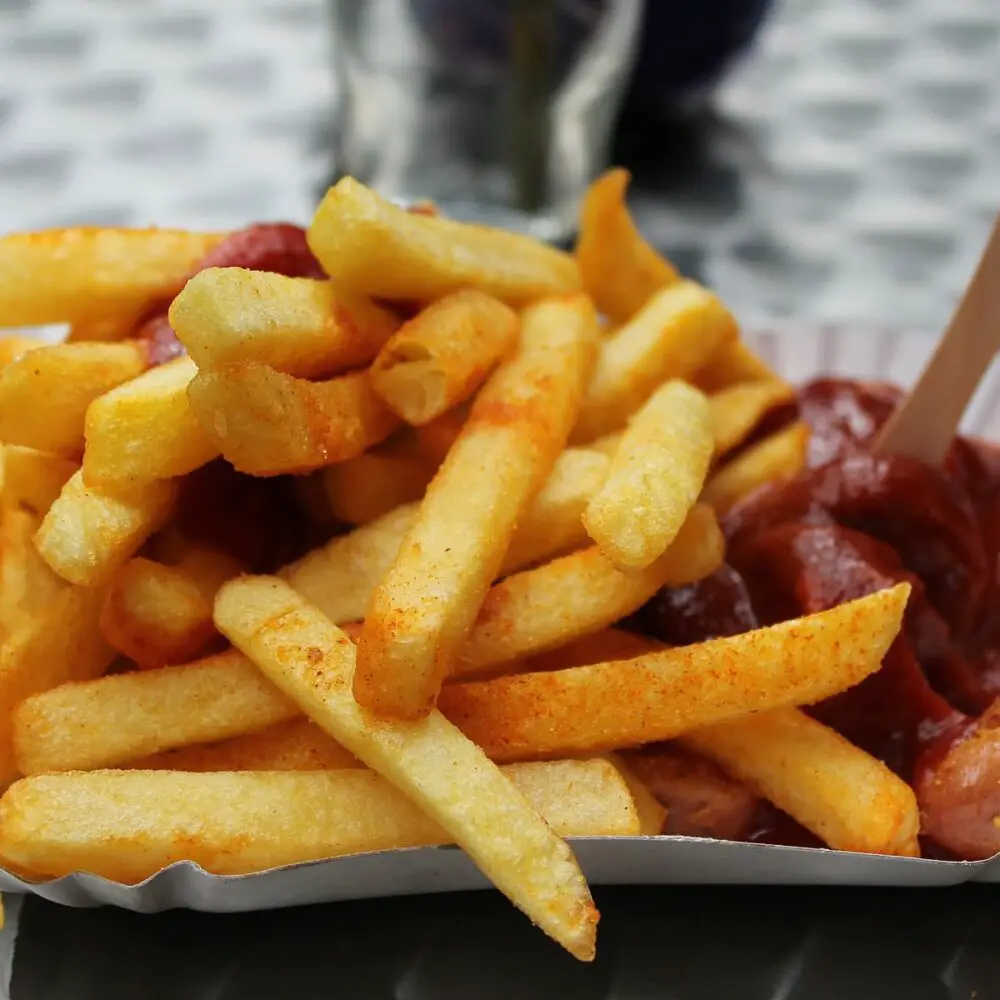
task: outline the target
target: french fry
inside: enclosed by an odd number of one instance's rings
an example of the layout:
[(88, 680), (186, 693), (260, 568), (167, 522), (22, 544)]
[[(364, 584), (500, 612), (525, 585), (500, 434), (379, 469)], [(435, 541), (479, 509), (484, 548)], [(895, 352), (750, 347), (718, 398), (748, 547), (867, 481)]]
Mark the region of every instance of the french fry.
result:
[(6, 785), (18, 772), (12, 741), (12, 721), (14, 708), (31, 695), (52, 689), (72, 681), (81, 681), (100, 676), (112, 661), (115, 652), (105, 641), (97, 624), (103, 595), (99, 588), (66, 587), (7, 638), (0, 649), (0, 785)]
[(17, 335), (0, 336), (0, 368), (5, 367), (30, 351), (43, 347), (48, 346), (48, 342), (37, 338)]
[(623, 431), (618, 431), (607, 434), (593, 440), (586, 445), (587, 449), (598, 452), (612, 459), (616, 456), (622, 441), (624, 433)]
[(393, 411), (410, 425), (424, 425), (470, 397), (498, 363), (515, 349), (518, 331), (518, 318), (514, 311), (496, 299), (475, 289), (465, 289), (446, 296), (433, 303), (399, 329), (382, 348), (371, 368), (372, 383), (376, 391)]
[[(152, 670), (113, 674), (86, 683), (66, 684), (20, 700), (14, 714), (16, 754), (21, 773), (28, 774), (51, 770), (85, 770), (116, 765), (173, 748), (218, 741), (263, 729), (297, 717), (301, 713), (240, 652), (229, 650), (192, 663)], [(98, 633), (97, 622), (101, 600), (93, 610), (93, 626), (110, 658), (113, 652)]]
[(440, 465), (453, 445), (468, 418), (470, 402), (458, 405), (420, 427), (406, 427), (400, 432), (407, 438), (413, 454), (424, 458), (433, 464), (435, 468)]
[(90, 403), (100, 395), (140, 374), (146, 367), (146, 350), (141, 344), (131, 341), (115, 344), (64, 344), (42, 347), (27, 353), (0, 370), (0, 438), (6, 443), (22, 445), (67, 457), (77, 457), (83, 451), (85, 414)]
[(0, 498), (5, 506), (25, 508), (37, 515), (44, 515), (58, 496), (67, 480), (81, 468), (78, 463), (60, 456), (17, 445), (4, 445), (2, 449), (2, 492)]
[(197, 772), (218, 771), (293, 771), (332, 770), (364, 766), (359, 761), (314, 723), (304, 718), (297, 718), (265, 729), (209, 744), (200, 744), (166, 751), (126, 763), (125, 768), (141, 770), (168, 770)]
[(85, 227), (10, 234), (0, 238), (0, 327), (82, 322), (102, 318), (135, 318), (151, 298), (174, 295), (198, 260), (221, 239), (221, 234), (154, 229), (139, 230)]
[(517, 353), (499, 367), (478, 396), (462, 432), (428, 488), (416, 518), (389, 571), (373, 595), (359, 643), (355, 695), (360, 704), (384, 716), (414, 719), (429, 713), (488, 588), (497, 575), (521, 515), (547, 478), (572, 426), (591, 367), (598, 333), (592, 305), (584, 296), (546, 300), (522, 313), (522, 339)]
[(528, 671), (535, 672), (550, 670), (558, 670), (601, 662), (632, 658), (661, 647), (662, 643), (655, 643), (646, 636), (620, 628), (606, 628), (542, 653), (533, 654), (526, 662)]
[(715, 508), (722, 515), (735, 503), (754, 489), (770, 481), (795, 475), (804, 466), (810, 428), (802, 422), (796, 422), (763, 439), (727, 462), (711, 476), (702, 494), (702, 500)]
[(440, 710), (493, 759), (503, 761), (585, 753), (593, 750), (622, 748), (675, 737), (693, 729), (775, 707), (813, 703), (854, 685), (879, 668), (883, 656), (898, 632), (910, 587), (903, 584), (827, 611), (744, 634), (695, 645), (653, 652), (631, 659), (543, 673), (523, 674), (448, 686), (441, 692)]
[(605, 628), (639, 609), (662, 587), (683, 585), (710, 575), (722, 562), (725, 541), (710, 507), (694, 507), (672, 546), (648, 568), (626, 573), (612, 565), (596, 546), (509, 577), (490, 588), (466, 643), (461, 648), (452, 674), (457, 677), (470, 677), (492, 670), (499, 665), (554, 648)]
[(658, 388), (631, 420), (611, 464), (606, 482), (590, 501), (583, 516), (584, 527), (613, 564), (625, 570), (644, 570), (668, 550), (703, 488), (714, 449), (708, 400), (697, 390), (681, 381), (671, 381)]
[(594, 372), (589, 383), (573, 435), (573, 442), (582, 444), (622, 428), (661, 383), (669, 378), (686, 379), (736, 338), (736, 324), (731, 315), (714, 295), (694, 282), (682, 280), (660, 291), (625, 325), (602, 340)]
[(85, 424), (86, 447), (83, 460), (83, 472), (86, 483), (96, 487), (128, 486), (186, 474), (218, 456), (218, 451), (191, 409), (187, 394), (188, 385), (198, 372), (191, 358), (180, 358), (156, 367), (95, 399), (87, 409)]
[(200, 371), (187, 387), (190, 406), (216, 448), (237, 470), (259, 476), (306, 472), (354, 457), (389, 436), (400, 422), (373, 391), (366, 371), (355, 372), (317, 383), (280, 373), (265, 364), (227, 365), (208, 371)]
[(647, 786), (639, 777), (621, 754), (608, 752), (600, 755), (612, 764), (625, 782), (633, 799), (639, 823), (638, 835), (643, 836), (660, 836), (663, 832), (667, 817), (667, 811)]
[(110, 583), (100, 620), (102, 632), (110, 644), (141, 667), (148, 668), (184, 662), (199, 655), (216, 634), (212, 618), (212, 601), (214, 596), (181, 570), (144, 558), (136, 557), (123, 564)]
[(261, 363), (287, 374), (312, 379), (370, 363), (400, 324), (393, 314), (364, 298), (336, 290), (330, 282), (231, 267), (205, 269), (190, 279), (170, 305), (169, 320), (175, 333), (199, 368), (211, 368), (230, 363)]
[[(282, 772), (196, 773), (161, 771), (101, 771), (89, 774), (37, 776), (17, 783), (0, 805), (0, 855), (49, 878), (84, 870), (128, 885), (139, 882), (174, 862), (188, 860), (217, 875), (238, 875), (302, 862), (372, 851), (443, 844), (452, 840), (443, 828), (379, 775), (364, 769), (304, 773)], [(610, 762), (595, 760), (509, 765), (502, 773), (554, 830), (564, 836), (622, 835), (634, 832), (639, 822), (626, 784)]]
[(146, 539), (161, 527), (170, 513), (176, 498), (177, 485), (170, 481), (153, 482), (114, 496), (89, 488), (84, 484), (82, 472), (77, 472), (67, 482), (45, 516), (36, 537), (38, 551), (53, 570), (66, 581), (85, 586), (94, 586), (109, 580), (117, 568), (136, 552)]
[(687, 733), (682, 742), (713, 759), (790, 815), (834, 849), (872, 853), (918, 856), (919, 811), (914, 791), (880, 761), (849, 743), (838, 733), (794, 708), (779, 708)]
[(528, 237), (509, 232), (411, 213), (388, 202), (349, 176), (330, 188), (317, 210), (307, 233), (309, 246), (327, 273), (335, 275), (338, 286), (378, 299), (429, 302), (470, 285), (517, 308), (547, 296), (579, 290), (581, 277), (573, 257)]
[(625, 323), (639, 311), (654, 294), (679, 279), (676, 270), (642, 238), (627, 208), (625, 196), (630, 177), (626, 169), (616, 168), (606, 172), (590, 185), (581, 205), (579, 236), (575, 251), (584, 286), (599, 311), (613, 323)]
[(53, 573), (37, 552), (33, 540), (39, 521), (37, 516), (25, 510), (7, 509), (0, 518), (0, 638), (6, 637), (44, 611), (47, 605), (68, 585)]
[(72, 324), (65, 338), (65, 342), (69, 343), (88, 342), (112, 342), (121, 340), (130, 336), (136, 328), (136, 324), (142, 313), (138, 315), (126, 314), (115, 317), (79, 321)]
[(694, 383), (706, 393), (714, 393), (740, 383), (760, 381), (781, 381), (777, 375), (742, 341), (736, 341), (718, 353), (700, 370), (694, 376)]
[(742, 443), (751, 433), (768, 411), (779, 405), (793, 401), (795, 397), (794, 390), (786, 383), (776, 380), (767, 380), (734, 384), (713, 394), (708, 398), (714, 442), (714, 453), (716, 457), (725, 454)]
[(553, 938), (580, 960), (591, 960), (594, 955), (597, 915), (585, 880), (569, 847), (554, 833), (517, 788), (486, 757), (436, 710), (413, 723), (371, 719), (351, 695), (356, 649), (346, 635), (284, 583), (272, 577), (248, 577), (224, 585), (216, 601), (215, 616), (217, 627), (258, 665), (264, 674), (328, 733), (412, 800), (414, 805), (443, 828), (502, 892)]

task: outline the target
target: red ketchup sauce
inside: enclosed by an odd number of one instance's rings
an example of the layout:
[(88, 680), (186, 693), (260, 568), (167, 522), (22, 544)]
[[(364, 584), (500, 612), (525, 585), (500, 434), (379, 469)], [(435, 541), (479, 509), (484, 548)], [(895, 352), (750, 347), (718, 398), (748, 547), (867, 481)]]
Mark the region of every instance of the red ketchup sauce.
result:
[[(975, 439), (957, 438), (941, 471), (905, 457), (875, 457), (866, 449), (900, 398), (900, 390), (887, 384), (827, 378), (808, 383), (798, 394), (798, 415), (812, 431), (805, 470), (792, 479), (763, 486), (739, 502), (724, 518), (728, 563), (699, 584), (662, 591), (641, 612), (637, 622), (644, 631), (673, 644), (687, 644), (826, 609), (906, 580), (914, 585), (903, 628), (886, 657), (881, 670), (856, 687), (806, 710), (888, 765), (915, 788), (921, 809), (926, 854), (974, 859), (1000, 852), (1000, 699), (1000, 574), (1000, 448)], [(742, 838), (782, 843), (810, 842), (788, 817), (759, 816), (742, 830)]]

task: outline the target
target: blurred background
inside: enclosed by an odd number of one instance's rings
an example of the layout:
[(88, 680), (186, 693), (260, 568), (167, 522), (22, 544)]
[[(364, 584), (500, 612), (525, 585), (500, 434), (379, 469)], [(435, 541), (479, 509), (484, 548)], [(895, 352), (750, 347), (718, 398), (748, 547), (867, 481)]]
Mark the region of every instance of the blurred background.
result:
[(0, 230), (74, 224), (236, 226), (256, 218), (305, 221), (327, 182), (347, 169), (398, 198), (437, 197), (453, 214), (506, 221), (555, 238), (568, 238), (580, 189), (593, 172), (614, 160), (633, 170), (632, 201), (643, 230), (685, 271), (716, 287), (746, 323), (871, 324), (940, 330), (969, 274), (1000, 201), (1000, 7), (997, 0), (642, 0), (119, 0), (0, 0)]

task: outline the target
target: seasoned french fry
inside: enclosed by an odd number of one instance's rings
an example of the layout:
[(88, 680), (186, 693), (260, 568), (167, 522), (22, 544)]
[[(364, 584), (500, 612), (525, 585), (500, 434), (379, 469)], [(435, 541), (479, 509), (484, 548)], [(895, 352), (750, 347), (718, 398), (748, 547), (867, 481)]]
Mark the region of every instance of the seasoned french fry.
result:
[(240, 471), (260, 476), (305, 472), (354, 457), (389, 436), (400, 422), (373, 391), (366, 371), (356, 372), (320, 382), (312, 382), (275, 371), (265, 364), (227, 365), (208, 371), (200, 371), (188, 386), (188, 397), (195, 415), (219, 452)]
[(654, 294), (677, 280), (677, 272), (640, 234), (627, 208), (625, 196), (630, 177), (626, 169), (616, 168), (608, 171), (592, 183), (581, 205), (579, 237), (575, 251), (584, 286), (600, 312), (613, 323), (625, 323), (639, 311)]
[(40, 522), (37, 516), (25, 510), (9, 509), (3, 511), (0, 521), (0, 638), (6, 637), (44, 611), (47, 605), (68, 585), (54, 574), (38, 553), (32, 540)]
[(646, 636), (619, 628), (608, 628), (587, 635), (545, 652), (532, 655), (525, 663), (528, 671), (536, 672), (548, 670), (558, 670), (595, 663), (632, 658), (661, 647), (662, 643), (655, 643)]
[(38, 515), (44, 515), (58, 496), (66, 482), (80, 467), (78, 463), (62, 457), (17, 445), (4, 445), (2, 451), (2, 492), (0, 498), (5, 506), (25, 508)]
[(87, 487), (78, 471), (67, 482), (47, 512), (35, 539), (39, 552), (52, 569), (66, 581), (86, 586), (93, 586), (107, 581), (118, 567), (137, 551), (144, 541), (165, 522), (176, 499), (177, 485), (169, 481), (158, 481), (112, 496)]
[(67, 457), (76, 457), (82, 452), (84, 444), (84, 424), (87, 408), (98, 396), (140, 374), (146, 367), (146, 350), (141, 344), (129, 341), (116, 344), (90, 343), (49, 345), (32, 351), (0, 370), (0, 438), (6, 443), (22, 445)]
[(702, 494), (703, 501), (710, 504), (721, 514), (749, 492), (766, 482), (795, 475), (804, 465), (809, 435), (808, 426), (802, 422), (795, 423), (763, 439), (727, 462), (711, 476)]
[(37, 338), (15, 335), (0, 337), (0, 368), (5, 367), (30, 351), (43, 347), (48, 346), (48, 342)]
[(191, 358), (180, 358), (154, 368), (95, 399), (87, 409), (85, 424), (86, 448), (83, 460), (83, 472), (86, 483), (96, 487), (134, 485), (186, 474), (216, 457), (218, 451), (191, 409), (187, 394), (188, 385), (198, 372)]
[(585, 528), (611, 562), (625, 570), (640, 570), (649, 566), (669, 548), (702, 490), (712, 457), (713, 442), (708, 400), (697, 390), (681, 381), (670, 381), (659, 387), (632, 419), (612, 460), (606, 482), (590, 501), (582, 518)]
[(833, 730), (794, 708), (779, 708), (687, 733), (682, 742), (717, 761), (728, 771), (749, 784), (834, 849), (882, 854), (918, 856), (919, 811), (914, 791), (881, 762), (856, 747)]
[(714, 453), (716, 457), (725, 454), (740, 444), (747, 438), (767, 412), (776, 406), (793, 401), (795, 396), (792, 386), (777, 380), (736, 383), (709, 396), (709, 404), (714, 442)]
[(827, 611), (744, 634), (685, 647), (652, 652), (632, 659), (543, 673), (523, 674), (448, 686), (441, 692), (440, 710), (495, 760), (508, 761), (625, 747), (671, 738), (699, 727), (775, 707), (813, 703), (854, 685), (879, 668), (883, 656), (898, 632), (910, 587), (903, 584)]
[(742, 341), (737, 341), (719, 352), (701, 369), (694, 376), (693, 382), (706, 393), (714, 393), (739, 383), (759, 381), (779, 381), (778, 376)]
[(546, 296), (579, 290), (581, 277), (573, 257), (528, 237), (490, 228), (410, 213), (385, 200), (349, 176), (330, 188), (319, 207), (308, 230), (309, 246), (328, 274), (335, 275), (338, 286), (380, 299), (429, 302), (464, 287), (473, 286), (513, 306), (522, 306)]
[(400, 324), (393, 314), (364, 298), (336, 290), (330, 282), (235, 268), (208, 268), (191, 278), (170, 306), (169, 318), (172, 328), (200, 369), (232, 363), (263, 363), (282, 373), (309, 378), (324, 376), (370, 363)]
[(102, 632), (110, 644), (142, 668), (158, 667), (190, 660), (200, 653), (216, 634), (212, 618), (212, 601), (215, 594), (206, 594), (202, 586), (180, 569), (136, 556), (124, 564), (116, 573), (110, 584), (100, 620)]
[(481, 750), (434, 710), (417, 722), (392, 722), (371, 718), (351, 695), (356, 649), (347, 636), (285, 584), (273, 577), (246, 577), (223, 586), (216, 601), (215, 616), (217, 627), (253, 660), (262, 671), (328, 733), (395, 786), (454, 839), (492, 882), (548, 934), (581, 960), (593, 959), (597, 916), (585, 879), (568, 845), (556, 836), (520, 791), (495, 768)]
[[(252, 732), (295, 718), (301, 713), (239, 652), (230, 650), (189, 664), (109, 675), (88, 683), (66, 684), (25, 699), (16, 707), (14, 725), (17, 758), (21, 773), (28, 774), (51, 770), (86, 770), (119, 764), (176, 747), (213, 742)], [(99, 635), (96, 621), (101, 607), (99, 598), (93, 611), (93, 627), (109, 657), (114, 653)]]
[(173, 295), (202, 256), (221, 239), (221, 234), (155, 229), (138, 230), (84, 227), (9, 234), (0, 239), (0, 327), (88, 321), (100, 318), (134, 318), (151, 298)]
[(633, 572), (621, 572), (595, 546), (510, 577), (490, 588), (469, 636), (461, 648), (452, 674), (459, 677), (472, 677), (524, 656), (555, 648), (606, 627), (636, 611), (662, 587), (688, 584), (711, 574), (723, 562), (724, 540), (711, 508), (699, 505), (692, 511), (671, 548), (650, 566)]
[[(398, 790), (371, 770), (354, 769), (306, 773), (283, 772), (193, 773), (162, 771), (101, 771), (90, 774), (37, 776), (14, 785), (0, 806), (0, 856), (50, 878), (85, 870), (125, 884), (138, 882), (178, 860), (192, 860), (211, 873), (226, 875), (249, 873), (301, 862), (364, 852), (449, 843), (450, 835)], [(510, 765), (502, 773), (554, 830), (565, 837), (633, 834), (639, 824), (627, 786), (610, 762), (594, 760)]]
[(313, 722), (300, 717), (265, 729), (209, 744), (201, 744), (165, 751), (124, 764), (128, 769), (202, 772), (209, 771), (296, 771), (333, 770), (364, 766), (351, 753), (342, 747)]
[(663, 381), (670, 378), (686, 379), (736, 338), (736, 326), (732, 316), (714, 295), (694, 282), (682, 280), (660, 291), (623, 327), (602, 340), (594, 372), (587, 389), (573, 437), (575, 443), (584, 443), (622, 428), (631, 416)]
[(446, 296), (433, 303), (399, 329), (383, 347), (371, 368), (372, 383), (376, 391), (393, 411), (411, 425), (424, 425), (472, 395), (498, 363), (514, 349), (518, 332), (518, 318), (514, 311), (496, 299), (475, 289), (465, 289)]
[(12, 717), (16, 706), (35, 693), (47, 691), (71, 681), (81, 681), (100, 676), (112, 661), (115, 652), (105, 641), (97, 624), (103, 595), (99, 588), (66, 587), (49, 601), (7, 639), (0, 648), (0, 785), (5, 785), (17, 775), (12, 739)]
[(375, 588), (359, 644), (355, 694), (360, 704), (382, 715), (412, 719), (428, 714), (490, 584), (497, 575), (521, 515), (547, 478), (572, 426), (591, 367), (598, 334), (592, 304), (583, 296), (547, 300), (523, 312), (521, 342), (517, 353), (499, 367), (478, 396), (467, 423), (426, 492), (415, 521), (384, 580)]

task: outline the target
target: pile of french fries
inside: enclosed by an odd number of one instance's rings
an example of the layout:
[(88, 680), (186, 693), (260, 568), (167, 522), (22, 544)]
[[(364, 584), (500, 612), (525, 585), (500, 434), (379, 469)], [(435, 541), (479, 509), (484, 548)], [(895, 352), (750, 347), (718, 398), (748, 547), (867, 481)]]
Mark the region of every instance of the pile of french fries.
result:
[[(132, 884), (183, 858), (224, 875), (367, 851), (455, 842), (528, 917), (581, 960), (594, 956), (597, 911), (566, 837), (659, 835), (665, 813), (616, 751), (673, 738), (720, 763), (836, 849), (916, 855), (918, 818), (913, 792), (881, 764), (799, 710), (871, 675), (899, 630), (909, 588), (903, 585), (811, 617), (678, 649), (614, 627), (661, 590), (707, 577), (725, 558), (717, 515), (755, 486), (800, 468), (808, 432), (797, 423), (742, 449), (763, 415), (793, 395), (740, 341), (735, 320), (711, 291), (682, 277), (643, 240), (625, 208), (626, 173), (616, 169), (594, 183), (582, 207), (580, 240), (572, 256), (522, 236), (398, 208), (349, 178), (327, 192), (306, 234), (328, 281), (227, 267), (191, 270), (222, 235), (159, 231), (62, 230), (0, 238), (0, 325), (19, 329), (0, 342), (0, 438), (4, 452), (0, 542), (0, 857), (8, 869), (36, 881), (83, 870)], [(270, 575), (252, 575), (237, 554), (187, 533), (176, 514), (185, 479), (220, 458), (248, 477), (292, 477), (304, 509), (328, 525), (328, 541)], [(127, 335), (148, 302), (163, 299), (186, 356), (151, 368), (143, 342)], [(20, 327), (56, 321), (71, 324), (68, 342), (45, 346)]]

